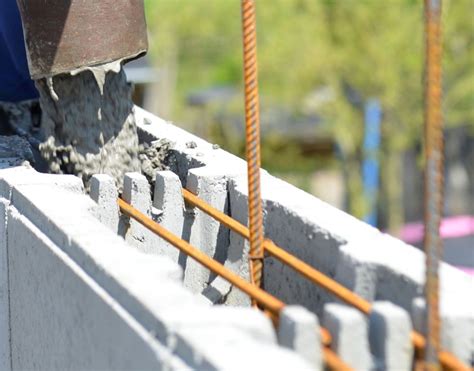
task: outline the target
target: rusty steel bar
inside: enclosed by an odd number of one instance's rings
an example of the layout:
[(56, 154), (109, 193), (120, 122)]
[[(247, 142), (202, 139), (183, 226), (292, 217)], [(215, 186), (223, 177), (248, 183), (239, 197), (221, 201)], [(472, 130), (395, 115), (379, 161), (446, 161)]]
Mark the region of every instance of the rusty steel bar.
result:
[[(350, 305), (355, 307), (365, 314), (369, 314), (371, 309), (371, 304), (345, 287), (294, 256), (288, 253), (284, 250), (273, 243), (271, 240), (265, 239), (263, 244), (264, 250), (282, 262), (286, 264), (308, 279), (312, 282), (326, 289), (340, 299)], [(188, 203), (200, 209), (243, 237), (249, 240), (249, 229), (224, 213), (214, 208), (186, 189), (182, 189), (183, 198)]]
[(356, 308), (365, 314), (369, 314), (371, 310), (371, 304), (345, 287), (329, 277), (277, 246), (271, 240), (265, 239), (264, 244), (264, 249), (271, 255), (283, 263), (291, 267), (299, 273), (314, 283), (326, 289), (331, 293), (346, 303)]
[(352, 368), (345, 363), (339, 358), (335, 352), (330, 349), (326, 349), (323, 353), (323, 360), (325, 364), (329, 366), (330, 369), (340, 371), (348, 371), (353, 370)]
[(244, 78), (245, 90), (245, 111), (246, 133), (246, 153), (248, 177), (248, 209), (250, 233), (250, 243), (249, 261), (251, 281), (260, 288), (263, 274), (263, 219), (260, 180), (260, 167), (261, 163), (260, 152), (260, 128), (259, 107), (258, 84), (257, 47), (255, 4), (254, 0), (241, 0), (242, 16)]
[[(259, 304), (269, 310), (266, 313), (274, 322), (285, 305), (283, 302), (269, 294), (263, 290), (251, 284), (223, 266), (223, 265), (211, 258), (184, 240), (175, 235), (123, 200), (119, 198), (117, 202), (121, 211), (128, 216), (132, 218), (154, 233), (158, 235), (168, 242), (194, 259), (204, 266), (225, 279), (247, 294)], [(331, 350), (327, 348), (331, 342), (331, 335), (327, 329), (321, 327), (320, 331), (323, 353), (325, 358), (329, 360), (328, 365), (332, 368), (337, 370), (340, 368), (334, 368), (330, 365), (343, 365), (348, 368), (337, 356), (331, 354)]]
[(439, 287), (439, 264), (442, 254), (442, 242), (439, 232), (443, 203), (443, 137), (441, 103), (442, 90), (441, 85), (441, 67), (442, 59), (441, 32), (441, 0), (425, 0), (425, 118), (425, 143), (424, 228), (424, 245), (426, 257), (426, 278), (425, 293), (427, 313), (426, 318), (426, 327), (427, 331), (425, 353), (425, 369), (432, 371), (440, 369), (438, 355), (441, 347), (440, 340)]
[[(320, 272), (276, 245), (271, 240), (265, 239), (263, 246), (266, 251), (304, 276), (312, 282), (324, 288), (346, 303), (356, 308), (368, 316), (372, 307), (370, 303), (334, 280)], [(249, 229), (239, 222), (208, 204), (193, 193), (183, 188), (182, 193), (184, 200), (191, 205), (198, 208), (247, 240), (249, 239)], [(445, 351), (440, 351), (438, 355), (440, 362), (446, 370), (468, 370), (470, 369), (450, 353)], [(418, 354), (423, 353), (426, 341), (424, 337), (418, 332), (412, 331), (411, 338)]]
[(272, 312), (278, 314), (284, 306), (284, 303), (258, 287), (251, 284), (219, 263), (185, 241), (172, 233), (137, 210), (123, 200), (119, 198), (118, 204), (122, 212), (128, 216), (134, 219), (145, 227), (185, 253), (189, 256), (215, 273), (227, 280), (254, 299), (258, 303)]

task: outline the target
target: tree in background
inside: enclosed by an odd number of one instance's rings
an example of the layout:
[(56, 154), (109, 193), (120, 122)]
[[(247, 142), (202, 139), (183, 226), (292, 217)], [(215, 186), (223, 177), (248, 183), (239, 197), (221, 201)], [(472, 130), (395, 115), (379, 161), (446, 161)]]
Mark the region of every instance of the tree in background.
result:
[[(259, 69), (263, 108), (270, 106), (285, 107), (297, 113), (312, 111), (323, 116), (327, 126), (339, 145), (345, 161), (349, 190), (349, 212), (359, 217), (365, 213), (365, 204), (361, 188), (360, 167), (363, 130), (363, 102), (372, 97), (379, 99), (383, 109), (382, 150), (379, 156), (382, 166), (382, 188), (380, 197), (386, 210), (387, 225), (394, 231), (403, 221), (401, 177), (401, 154), (420, 143), (423, 119), (423, 5), (421, 0), (367, 1), (325, 0), (259, 0), (257, 4)], [(152, 55), (158, 65), (177, 65), (177, 89), (173, 100), (173, 116), (185, 121), (190, 119), (190, 112), (186, 109), (185, 98), (188, 92), (199, 87), (227, 84), (242, 87), (240, 4), (238, 0), (146, 0), (147, 14), (151, 37)], [(444, 114), (446, 126), (468, 126), (474, 133), (474, 41), (474, 0), (445, 0), (443, 4), (444, 12)], [(305, 103), (310, 93), (323, 89), (330, 92), (330, 98), (325, 103), (311, 106)], [(243, 112), (243, 99), (238, 99), (232, 107), (237, 112)]]

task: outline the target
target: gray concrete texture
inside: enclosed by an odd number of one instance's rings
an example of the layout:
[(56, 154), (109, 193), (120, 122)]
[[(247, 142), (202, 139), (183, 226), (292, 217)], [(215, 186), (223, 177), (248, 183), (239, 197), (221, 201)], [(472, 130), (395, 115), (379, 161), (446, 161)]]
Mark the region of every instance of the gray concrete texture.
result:
[[(424, 253), (417, 249), (368, 225), (262, 170), (262, 194), (264, 205), (264, 219), (265, 235), (280, 246), (371, 302), (388, 301), (410, 313), (412, 321), (417, 314), (412, 312), (412, 301), (423, 296), (424, 280)], [(164, 139), (172, 143), (167, 164), (180, 180), (182, 185), (202, 195), (204, 199), (243, 223), (247, 224), (247, 198), (246, 165), (243, 160), (143, 110), (136, 108), (136, 118), (139, 135), (142, 140), (151, 141)], [(474, 291), (474, 278), (443, 262), (440, 269), (441, 283), (441, 303), (447, 323), (457, 323), (457, 326), (443, 326), (443, 346), (466, 362), (474, 362), (474, 295), (467, 294)], [(265, 257), (264, 281), (265, 289), (289, 304), (301, 304), (320, 316), (324, 314), (326, 303), (339, 302), (336, 298), (299, 275), (273, 258)], [(200, 228), (190, 228), (200, 236), (186, 236), (193, 241), (199, 241), (210, 254), (225, 250), (227, 254), (217, 255), (227, 267), (244, 277), (248, 277), (247, 255), (249, 246), (241, 237), (230, 231), (228, 239), (218, 238), (217, 233), (224, 233), (211, 222)], [(248, 305), (248, 298), (237, 290), (211, 278), (203, 292), (214, 302), (222, 302), (228, 305)], [(207, 179), (201, 182), (202, 186), (196, 188), (194, 181), (196, 172)], [(202, 214), (194, 209), (187, 208), (188, 213)], [(176, 204), (183, 203), (176, 192)], [(469, 339), (464, 341), (455, 341), (449, 339)]]
[[(119, 216), (115, 198), (118, 193), (109, 177), (97, 174), (91, 181), (91, 200), (85, 196), (81, 181), (71, 176), (39, 174), (24, 166), (0, 171), (0, 217), (4, 208), (4, 230), (7, 220), (16, 216), (33, 226), (34, 235), (48, 240), (51, 244), (37, 244), (50, 251), (55, 246), (126, 312), (151, 339), (151, 348), (169, 352), (173, 358), (191, 368), (204, 369), (240, 369), (258, 365), (264, 353), (272, 358), (272, 365), (262, 363), (260, 368), (289, 369), (319, 368), (317, 355), (303, 352), (300, 344), (319, 341), (303, 331), (303, 324), (315, 317), (288, 312), (278, 336), (280, 343), (291, 349), (286, 351), (276, 345), (276, 337), (267, 319), (248, 310), (228, 306), (249, 306), (249, 298), (222, 279), (213, 275), (134, 222)], [(409, 313), (413, 327), (421, 331), (422, 306), (411, 304), (423, 295), (424, 273), (424, 253), (385, 234), (304, 192), (262, 171), (265, 234), (277, 244), (375, 304), (373, 315), (366, 319), (355, 310), (342, 305), (330, 294), (299, 276), (292, 270), (270, 257), (265, 258), (265, 289), (289, 304), (301, 304), (320, 318), (322, 324), (328, 327), (336, 341), (332, 345), (359, 368), (396, 369), (411, 350), (400, 347), (401, 340), (412, 324), (405, 321)], [(170, 145), (167, 161), (168, 171), (157, 171), (153, 189), (142, 174), (130, 173), (124, 177), (123, 197), (137, 208), (243, 277), (248, 278), (248, 243), (239, 236), (222, 227), (199, 210), (184, 203), (181, 194), (182, 185), (196, 193), (210, 204), (243, 223), (247, 223), (246, 165), (244, 161), (135, 106), (137, 127), (142, 143), (165, 139)], [(443, 317), (448, 325), (443, 326), (443, 346), (466, 362), (472, 362), (474, 346), (474, 296), (466, 294), (474, 290), (473, 279), (447, 264), (441, 264), (441, 298)], [(361, 349), (356, 356), (347, 348), (354, 331), (359, 334), (358, 345)], [(9, 259), (8, 246), (15, 243), (15, 238), (8, 237), (0, 253), (0, 258)], [(8, 274), (0, 270), (0, 291), (8, 286)], [(63, 310), (66, 305), (81, 305), (70, 298), (59, 307), (51, 310)], [(393, 336), (394, 325), (403, 327), (399, 337)], [(392, 306), (378, 305), (378, 301), (390, 301)], [(25, 300), (24, 305), (34, 303), (35, 297)], [(152, 359), (162, 366), (161, 355)], [(131, 330), (133, 339), (144, 338)], [(27, 259), (19, 251), (18, 260)], [(71, 287), (91, 287), (71, 283)], [(216, 302), (227, 307), (212, 307)], [(0, 344), (0, 351), (10, 347)], [(403, 358), (396, 363), (397, 353)], [(49, 251), (48, 256), (60, 256)]]
[(375, 369), (380, 370), (407, 370), (411, 369), (413, 356), (413, 347), (411, 339), (412, 324), (408, 312), (396, 306), (389, 302), (375, 302), (369, 317), (369, 338), (371, 351), (375, 358)]
[(299, 306), (286, 306), (280, 314), (278, 332), (278, 338), (281, 345), (294, 350), (301, 355), (315, 366), (317, 370), (322, 370), (324, 365), (321, 348), (320, 330), (319, 321), (316, 315), (312, 313), (303, 307)]
[(341, 304), (333, 303), (325, 304), (322, 323), (324, 327), (328, 329), (332, 336), (331, 349), (338, 354), (341, 359), (356, 370), (368, 370), (372, 369), (372, 359), (370, 354), (370, 350), (368, 342), (368, 331), (365, 318), (362, 313), (355, 309)]
[[(113, 229), (117, 224), (115, 213), (109, 218), (102, 217), (105, 210), (102, 206), (112, 197), (101, 197), (101, 184), (94, 190), (97, 203), (85, 195), (76, 177), (39, 174), (26, 166), (0, 170), (0, 307), (2, 311), (0, 318), (1, 370), (20, 369), (161, 369), (238, 370), (269, 365), (273, 369), (286, 370), (294, 368), (305, 370), (313, 369), (309, 363), (295, 353), (278, 346), (274, 331), (269, 320), (259, 312), (244, 308), (212, 307), (208, 301), (184, 288), (182, 282), (182, 269), (168, 257), (143, 253), (125, 242)], [(110, 179), (98, 177), (101, 183)]]

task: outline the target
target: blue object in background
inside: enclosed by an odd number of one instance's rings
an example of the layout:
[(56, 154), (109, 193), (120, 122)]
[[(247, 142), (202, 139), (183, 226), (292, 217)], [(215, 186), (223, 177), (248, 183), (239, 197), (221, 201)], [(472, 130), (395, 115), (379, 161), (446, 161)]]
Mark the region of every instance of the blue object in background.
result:
[(369, 211), (364, 217), (364, 221), (373, 226), (377, 226), (377, 202), (379, 187), (379, 166), (378, 155), (380, 144), (381, 108), (378, 100), (372, 99), (365, 104), (365, 128), (363, 148), (364, 157), (363, 159), (362, 170), (364, 193), (369, 203)]
[(28, 68), (21, 18), (17, 6), (16, 0), (0, 0), (0, 101), (15, 102), (36, 98), (38, 94), (33, 82), (30, 77)]

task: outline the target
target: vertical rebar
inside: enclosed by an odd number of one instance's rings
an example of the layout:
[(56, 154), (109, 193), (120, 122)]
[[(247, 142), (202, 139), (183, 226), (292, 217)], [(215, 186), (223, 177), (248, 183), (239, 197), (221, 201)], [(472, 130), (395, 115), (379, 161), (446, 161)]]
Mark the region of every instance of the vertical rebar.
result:
[(256, 25), (255, 4), (254, 0), (241, 0), (242, 16), (243, 48), (245, 99), (246, 141), (246, 152), (248, 175), (248, 204), (250, 239), (250, 249), (249, 256), (250, 274), (252, 282), (257, 286), (261, 285), (263, 266), (263, 224), (262, 205), (260, 187), (260, 166), (261, 162), (260, 153), (260, 132), (259, 109), (258, 82), (256, 32)]
[(425, 355), (425, 370), (439, 370), (438, 352), (440, 351), (439, 275), (439, 266), (442, 253), (442, 241), (440, 237), (439, 230), (442, 215), (443, 201), (443, 139), (441, 101), (442, 92), (441, 81), (442, 50), (441, 41), (441, 0), (425, 0), (425, 106), (424, 120), (425, 124), (425, 167), (424, 234), (424, 245), (426, 256), (426, 279), (425, 292), (427, 313), (426, 320), (427, 333)]

